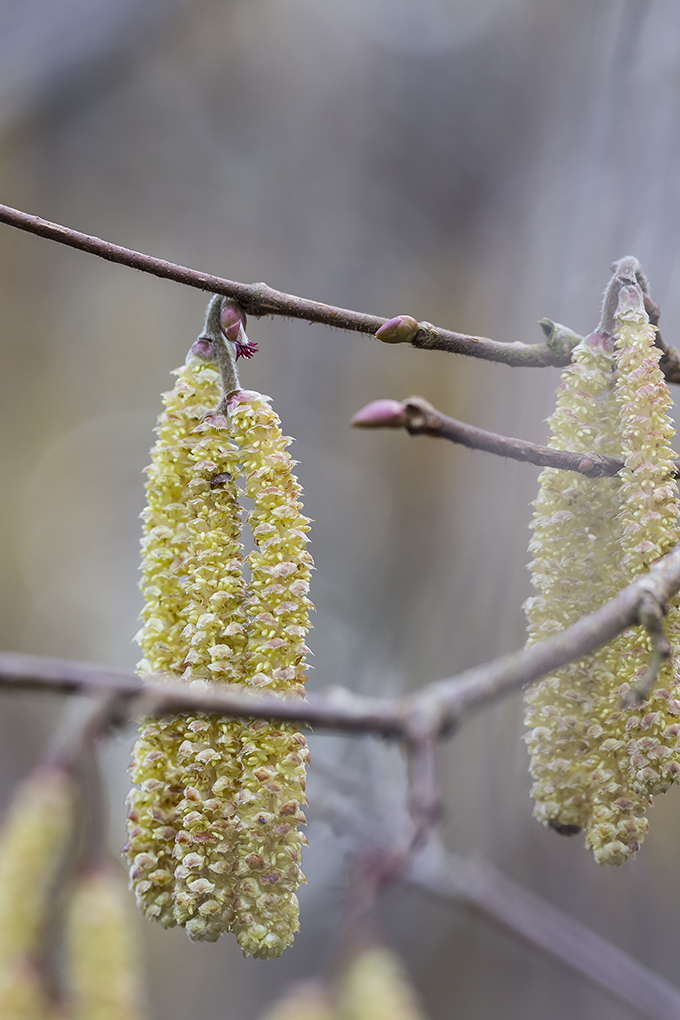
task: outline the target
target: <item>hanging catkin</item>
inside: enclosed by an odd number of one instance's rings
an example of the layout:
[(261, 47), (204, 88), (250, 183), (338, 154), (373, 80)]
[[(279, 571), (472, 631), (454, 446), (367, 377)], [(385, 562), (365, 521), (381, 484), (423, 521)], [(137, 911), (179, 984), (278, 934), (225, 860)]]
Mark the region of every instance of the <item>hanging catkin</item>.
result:
[[(527, 602), (531, 642), (549, 636), (599, 607), (676, 544), (677, 492), (669, 443), (674, 431), (666, 413), (671, 399), (657, 364), (660, 355), (645, 310), (634, 259), (622, 260), (605, 302), (607, 325), (580, 344), (558, 390), (558, 408), (551, 421), (553, 447), (592, 452), (624, 460), (624, 469), (614, 478), (589, 479), (554, 470), (542, 472), (534, 522), (532, 581), (539, 594)], [(679, 703), (674, 659), (665, 663), (650, 699), (638, 709), (623, 708), (622, 699), (647, 671), (652, 646), (645, 630), (635, 626), (589, 657), (558, 670), (527, 693), (528, 741), (534, 778), (535, 815), (546, 824), (566, 834), (586, 829), (586, 841), (599, 863), (620, 864), (637, 851), (648, 826), (644, 814), (652, 793), (665, 791), (680, 771), (677, 749)], [(677, 645), (678, 610), (670, 606), (665, 631)]]
[[(310, 557), (305, 548), (309, 523), (302, 513), (299, 487), (278, 418), (263, 395), (239, 389), (232, 357), (219, 327), (220, 299), (212, 299), (204, 330), (187, 365), (202, 375), (214, 371), (213, 357), (217, 356), (223, 384), (209, 408), (201, 403), (199, 419), (186, 424), (176, 446), (181, 472), (174, 468), (171, 508), (175, 557), (145, 557), (143, 589), (147, 598), (146, 617), (162, 621), (152, 634), (147, 622), (141, 632), (148, 663), (161, 661), (154, 644), (173, 645), (174, 676), (189, 684), (236, 683), (299, 696), (303, 694), (305, 639), (308, 630)], [(294, 727), (260, 722), (244, 723), (196, 712), (147, 722), (133, 752), (133, 779), (142, 787), (130, 796), (130, 836), (126, 849), (139, 905), (146, 914), (166, 925), (180, 923), (192, 939), (213, 941), (232, 929), (245, 953), (264, 958), (280, 955), (299, 927), (296, 890), (301, 881), (299, 823), (304, 822), (306, 740)], [(249, 518), (256, 548), (248, 557), (249, 583), (243, 577), (239, 492), (236, 481), (242, 476), (254, 506)], [(154, 610), (167, 583), (168, 570), (175, 601), (164, 602), (165, 618)], [(169, 461), (156, 445), (153, 458), (160, 478)], [(158, 486), (160, 504), (171, 488)]]
[(101, 866), (79, 877), (70, 897), (67, 921), (67, 957), (69, 988), (72, 999), (69, 1017), (73, 1020), (142, 1020), (144, 1013), (141, 1004), (141, 974), (138, 948), (134, 941), (127, 916), (127, 895), (121, 877), (110, 866)]

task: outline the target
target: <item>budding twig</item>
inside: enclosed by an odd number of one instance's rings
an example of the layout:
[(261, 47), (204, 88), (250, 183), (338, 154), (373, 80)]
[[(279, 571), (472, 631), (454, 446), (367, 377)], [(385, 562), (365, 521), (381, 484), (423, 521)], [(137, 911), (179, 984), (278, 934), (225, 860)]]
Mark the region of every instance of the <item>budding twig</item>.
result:
[[(5, 205), (0, 205), (0, 222), (122, 265), (188, 286), (235, 299), (246, 314), (257, 316), (280, 316), (325, 324), (334, 328), (374, 335), (391, 319), (326, 304), (278, 291), (263, 283), (245, 284), (195, 270), (129, 249)], [(417, 324), (418, 328), (410, 342), (415, 348), (446, 351), (518, 367), (566, 366), (570, 360), (571, 347), (578, 337), (557, 324), (558, 330), (555, 334), (543, 327), (548, 337), (545, 343), (533, 345), (518, 342), (506, 343), (444, 329), (424, 321)], [(672, 374), (667, 377), (669, 382), (680, 382), (680, 355), (667, 361)]]

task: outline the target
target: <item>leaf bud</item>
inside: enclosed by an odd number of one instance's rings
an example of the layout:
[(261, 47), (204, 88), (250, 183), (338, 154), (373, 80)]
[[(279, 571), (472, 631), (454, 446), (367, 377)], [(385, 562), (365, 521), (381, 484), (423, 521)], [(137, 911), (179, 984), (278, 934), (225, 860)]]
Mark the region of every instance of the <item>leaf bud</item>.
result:
[(418, 330), (419, 326), (418, 322), (412, 317), (407, 315), (401, 315), (386, 321), (377, 331), (375, 337), (383, 342), (395, 344), (412, 342)]

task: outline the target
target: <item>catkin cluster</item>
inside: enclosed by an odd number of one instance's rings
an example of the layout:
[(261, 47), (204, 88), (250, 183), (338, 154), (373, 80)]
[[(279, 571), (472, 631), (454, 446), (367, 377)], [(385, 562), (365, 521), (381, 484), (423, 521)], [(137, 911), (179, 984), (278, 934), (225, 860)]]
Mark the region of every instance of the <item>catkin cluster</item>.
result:
[[(144, 676), (167, 676), (193, 685), (236, 684), (302, 697), (311, 603), (307, 597), (312, 560), (306, 549), (309, 520), (303, 515), (299, 487), (278, 418), (263, 395), (238, 389), (223, 396), (212, 347), (203, 345), (198, 353), (190, 353), (172, 392), (166, 395), (147, 483), (148, 508), (144, 513), (142, 582), (145, 604), (139, 642), (145, 654), (138, 671)], [(165, 926), (182, 925), (192, 939), (211, 941), (232, 930), (245, 954), (266, 958), (279, 956), (299, 929), (296, 890), (304, 878), (300, 868), (300, 848), (305, 841), (297, 826), (304, 822), (306, 738), (293, 727), (260, 721), (242, 722), (196, 712), (145, 721), (133, 751), (132, 777), (137, 786), (129, 795), (127, 858), (139, 909)], [(253, 500), (248, 517), (255, 547), (244, 560), (241, 538), (241, 495)]]
[(77, 877), (68, 887), (67, 912), (67, 951), (64, 956), (64, 988), (58, 1004), (44, 985), (47, 922), (59, 916), (64, 905), (56, 890), (60, 880), (74, 863), (75, 785), (69, 771), (56, 765), (42, 766), (18, 787), (0, 833), (0, 1017), (4, 1020), (108, 1020), (143, 1020), (139, 988), (138, 957), (125, 916), (126, 893), (123, 878), (107, 865)]
[[(639, 285), (631, 279), (619, 288), (612, 336), (601, 330), (580, 342), (558, 388), (557, 409), (549, 421), (553, 448), (597, 453), (624, 461), (624, 469), (614, 478), (590, 478), (549, 468), (541, 473), (530, 544), (532, 580), (538, 594), (526, 602), (530, 642), (540, 641), (600, 607), (677, 543), (677, 493), (670, 441), (674, 431), (667, 414), (671, 396), (658, 366), (659, 356)], [(656, 686), (640, 708), (623, 708), (623, 697), (647, 672), (651, 651), (650, 637), (642, 627), (633, 627), (595, 654), (561, 668), (528, 691), (526, 716), (536, 818), (565, 835), (585, 830), (587, 843), (599, 863), (620, 864), (637, 851), (647, 829), (646, 809), (653, 794), (665, 791), (679, 774), (680, 706), (675, 655), (663, 664)], [(664, 624), (667, 635), (676, 649), (679, 626), (678, 608), (671, 604)]]
[(416, 995), (397, 957), (385, 947), (375, 945), (366, 948), (354, 955), (339, 974), (333, 986), (328, 988), (319, 983), (311, 982), (299, 985), (266, 1012), (261, 1020), (425, 1020)]

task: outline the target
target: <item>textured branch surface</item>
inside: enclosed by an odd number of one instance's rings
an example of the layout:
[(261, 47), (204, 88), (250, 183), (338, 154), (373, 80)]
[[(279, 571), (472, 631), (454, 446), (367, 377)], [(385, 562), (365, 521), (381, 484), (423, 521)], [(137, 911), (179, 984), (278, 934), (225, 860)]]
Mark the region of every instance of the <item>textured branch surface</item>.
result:
[(410, 882), (439, 896), (446, 896), (472, 908), (514, 934), (519, 935), (536, 948), (560, 961), (614, 995), (628, 1006), (656, 1020), (680, 1020), (680, 990), (587, 927), (503, 875), (487, 862), (460, 858), (446, 852), (438, 842), (431, 842), (415, 859), (407, 876)]
[(0, 653), (0, 685), (58, 690), (68, 694), (108, 689), (136, 699), (136, 710), (149, 714), (195, 710), (222, 714), (229, 717), (275, 719), (293, 721), (332, 731), (372, 733), (413, 740), (413, 719), (417, 719), (420, 740), (428, 732), (435, 737), (445, 735), (462, 717), (496, 699), (526, 686), (558, 667), (593, 651), (639, 621), (640, 608), (650, 593), (664, 606), (680, 588), (680, 545), (675, 548), (645, 575), (600, 609), (551, 638), (427, 686), (407, 699), (371, 698), (340, 688), (307, 699), (295, 698), (284, 700), (271, 696), (229, 691), (228, 687), (202, 694), (177, 684), (143, 684), (134, 675), (66, 661), (12, 653)]
[(402, 402), (384, 400), (376, 401), (366, 406), (353, 417), (352, 423), (355, 427), (374, 428), (389, 427), (396, 428), (403, 427), (412, 435), (427, 435), (448, 440), (472, 449), (477, 449), (504, 457), (544, 467), (552, 467), (580, 473), (589, 477), (614, 476), (624, 466), (622, 461), (592, 453), (587, 454), (554, 449), (527, 441), (497, 434), (451, 418), (439, 411), (422, 397), (414, 396)]
[[(0, 222), (134, 269), (189, 286), (235, 299), (246, 313), (255, 316), (281, 316), (325, 324), (332, 327), (374, 335), (387, 319), (302, 298), (272, 289), (264, 283), (244, 284), (201, 272), (135, 251), (4, 205), (0, 205)], [(568, 344), (545, 343), (534, 345), (519, 343), (505, 343), (443, 329), (421, 321), (412, 342), (414, 348), (437, 349), (520, 367), (564, 366), (570, 362), (570, 348)]]

